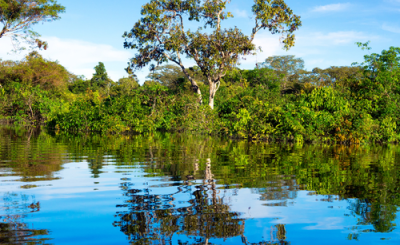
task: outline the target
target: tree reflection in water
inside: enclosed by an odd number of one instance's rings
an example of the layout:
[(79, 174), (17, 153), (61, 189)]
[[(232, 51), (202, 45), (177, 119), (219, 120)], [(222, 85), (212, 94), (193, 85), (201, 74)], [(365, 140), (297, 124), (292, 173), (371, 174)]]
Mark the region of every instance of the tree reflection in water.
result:
[(3, 198), (3, 204), (0, 210), (0, 244), (44, 244), (51, 239), (43, 237), (49, 234), (48, 230), (43, 230), (33, 229), (28, 226), (30, 225), (22, 221), (30, 213), (40, 212), (40, 203), (35, 201), (33, 197), (25, 195), (13, 193), (6, 193)]
[[(241, 215), (230, 210), (230, 195), (243, 188), (259, 195), (259, 200), (268, 207), (296, 205), (299, 191), (307, 191), (311, 200), (330, 202), (346, 200), (347, 216), (353, 216), (358, 220), (351, 228), (351, 239), (363, 238), (362, 233), (394, 233), (398, 221), (396, 217), (400, 203), (400, 146), (355, 146), (304, 145), (300, 146), (266, 144), (243, 141), (227, 141), (218, 138), (187, 135), (155, 134), (150, 137), (142, 135), (136, 136), (115, 135), (115, 136), (91, 134), (82, 136), (54, 135), (28, 129), (15, 130), (11, 128), (0, 128), (0, 166), (1, 176), (24, 184), (20, 187), (25, 189), (38, 187), (43, 180), (56, 180), (65, 162), (85, 162), (90, 169), (93, 178), (102, 178), (108, 170), (104, 166), (113, 165), (117, 168), (116, 172), (128, 175), (130, 171), (139, 169), (144, 172), (147, 178), (157, 177), (175, 181), (173, 185), (163, 184), (162, 189), (171, 191), (169, 195), (151, 195), (149, 190), (136, 190), (127, 182), (120, 186), (129, 200), (120, 207), (130, 208), (128, 212), (119, 212), (120, 218), (115, 224), (136, 243), (167, 243), (173, 235), (174, 241), (180, 238), (193, 244), (210, 242), (214, 238), (234, 238), (241, 240), (245, 223)], [(1, 244), (8, 237), (16, 236), (6, 232), (20, 230), (14, 223), (23, 223), (19, 216), (13, 216), (19, 222), (5, 221), (4, 215), (1, 221)], [(272, 228), (271, 242), (286, 242), (286, 229), (281, 224)], [(216, 189), (215, 180), (219, 181)], [(250, 244), (243, 237), (244, 243)], [(227, 190), (220, 190), (221, 186)]]
[(350, 204), (349, 208), (352, 212), (355, 217), (359, 217), (357, 225), (373, 225), (374, 229), (374, 232), (379, 232), (386, 233), (391, 232), (395, 229), (396, 223), (395, 223), (397, 208), (395, 205), (388, 204), (372, 203), (368, 200), (355, 199), (349, 202)]
[[(128, 183), (123, 183), (122, 188), (129, 198), (124, 205), (117, 205), (117, 207), (129, 207), (129, 211), (121, 212), (117, 212), (117, 215), (121, 220), (114, 222), (113, 226), (118, 226), (129, 238), (131, 244), (173, 244), (172, 239), (173, 235), (186, 236), (182, 240), (178, 238), (178, 244), (211, 244), (210, 239), (215, 238), (224, 239), (235, 237), (241, 237), (242, 244), (250, 244), (244, 234), (245, 223), (245, 219), (240, 218), (240, 213), (231, 211), (226, 198), (219, 196), (211, 169), (211, 160), (207, 158), (206, 168), (204, 172), (203, 184), (197, 185), (192, 176), (186, 176), (189, 180), (184, 182), (183, 185), (177, 188), (177, 192), (166, 195), (153, 195), (149, 193), (149, 189), (142, 190), (134, 189), (130, 189)], [(286, 241), (286, 230), (284, 225), (276, 225), (272, 235), (273, 239), (279, 244), (288, 244)], [(185, 201), (191, 205), (177, 208), (173, 202), (176, 200), (175, 196), (183, 193), (190, 193), (190, 199)], [(262, 242), (256, 244), (273, 244), (270, 242)]]
[[(15, 176), (20, 178), (20, 182), (31, 183), (45, 181), (57, 180), (55, 173), (63, 169), (62, 165), (66, 162), (64, 156), (67, 151), (67, 147), (64, 145), (58, 144), (54, 138), (44, 132), (42, 132), (40, 128), (24, 128), (17, 130), (14, 128), (0, 127), (0, 176)], [(36, 185), (31, 184), (29, 187), (34, 188)]]

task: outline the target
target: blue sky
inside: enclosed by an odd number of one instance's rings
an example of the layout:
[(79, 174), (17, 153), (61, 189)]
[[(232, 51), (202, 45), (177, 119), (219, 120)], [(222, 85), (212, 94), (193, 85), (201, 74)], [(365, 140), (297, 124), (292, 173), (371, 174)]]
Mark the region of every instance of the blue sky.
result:
[[(271, 55), (295, 55), (304, 59), (306, 68), (310, 70), (315, 67), (325, 68), (331, 66), (343, 66), (362, 61), (364, 53), (353, 43), (371, 41), (372, 52), (379, 52), (392, 46), (400, 46), (400, 0), (356, 0), (348, 1), (326, 0), (310, 1), (286, 0), (287, 4), (293, 9), (294, 13), (302, 17), (303, 26), (297, 31), (296, 45), (289, 51), (284, 51), (279, 43), (279, 35), (272, 35), (267, 32), (260, 32), (255, 41), (257, 45), (262, 47), (263, 52), (255, 56), (251, 56), (241, 62), (241, 68), (248, 69), (254, 68), (256, 61), (261, 62)], [(104, 62), (109, 75), (114, 81), (127, 75), (124, 70), (130, 57), (134, 56), (134, 50), (124, 50), (122, 34), (130, 29), (140, 17), (141, 6), (150, 0), (121, 0), (115, 1), (93, 0), (57, 0), (67, 8), (60, 21), (35, 25), (33, 29), (39, 32), (49, 44), (49, 50), (41, 52), (44, 57), (53, 60), (57, 60), (74, 74), (83, 75), (90, 79), (94, 71), (94, 66), (99, 62)], [(239, 26), (246, 34), (250, 32), (254, 22), (251, 18), (251, 8), (253, 1), (232, 0), (228, 8), (236, 18), (225, 21), (224, 26)], [(24, 54), (9, 54), (11, 47), (10, 41), (3, 37), (0, 41), (0, 59), (20, 59)], [(142, 84), (149, 70), (145, 68), (137, 74)], [(193, 61), (187, 60), (187, 64), (194, 64)]]

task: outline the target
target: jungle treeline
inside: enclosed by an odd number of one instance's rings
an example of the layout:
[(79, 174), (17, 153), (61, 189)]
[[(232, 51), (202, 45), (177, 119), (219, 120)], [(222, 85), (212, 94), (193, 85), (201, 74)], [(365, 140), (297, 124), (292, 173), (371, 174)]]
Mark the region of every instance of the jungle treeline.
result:
[(400, 138), (400, 48), (391, 47), (381, 52), (365, 55), (363, 63), (350, 66), (338, 67), (333, 66), (326, 69), (315, 68), (310, 71), (304, 70), (304, 60), (291, 56), (273, 56), (258, 64), (253, 70), (232, 69), (221, 79), (213, 110), (208, 105), (208, 83), (198, 67), (193, 67), (189, 70), (190, 74), (198, 83), (203, 96), (194, 93), (190, 83), (182, 72), (179, 67), (169, 64), (153, 68), (141, 86), (133, 74), (113, 82), (108, 76), (104, 64), (100, 62), (94, 69), (93, 77), (89, 79), (71, 73), (59, 63), (45, 59), (34, 51), (20, 61), (8, 61), (0, 60), (0, 118), (4, 122), (27, 125), (45, 125), (50, 129), (74, 133), (91, 132), (114, 133), (151, 133), (156, 131), (189, 132), (273, 141), (346, 143), (357, 144), (367, 142), (398, 142)]

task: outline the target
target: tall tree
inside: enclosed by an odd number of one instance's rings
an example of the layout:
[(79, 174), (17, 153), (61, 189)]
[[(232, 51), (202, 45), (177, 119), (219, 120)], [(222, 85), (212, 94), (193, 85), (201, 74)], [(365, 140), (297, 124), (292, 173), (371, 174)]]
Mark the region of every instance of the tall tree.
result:
[(265, 67), (274, 70), (279, 75), (283, 75), (283, 79), (282, 88), (284, 92), (287, 89), (288, 83), (291, 79), (289, 78), (294, 75), (300, 73), (298, 72), (304, 69), (304, 60), (300, 58), (295, 58), (295, 56), (293, 55), (285, 55), (283, 56), (272, 56), (267, 58), (264, 63), (261, 64), (262, 67)]
[(304, 60), (301, 58), (297, 58), (296, 59), (294, 55), (286, 55), (282, 56), (274, 56), (268, 57), (262, 65), (263, 66), (267, 68), (272, 69), (280, 73), (287, 75), (292, 75), (296, 73), (298, 71), (304, 69)]
[(95, 71), (91, 80), (91, 86), (94, 88), (103, 88), (107, 86), (111, 81), (108, 76), (104, 63), (100, 62), (99, 62), (97, 66), (94, 67)]
[[(209, 105), (213, 109), (215, 95), (219, 87), (221, 78), (238, 63), (241, 56), (250, 54), (256, 50), (253, 40), (258, 32), (266, 29), (275, 34), (280, 32), (283, 36), (282, 41), (285, 49), (289, 49), (294, 43), (295, 37), (293, 33), (301, 24), (300, 17), (294, 14), (283, 0), (255, 0), (252, 8), (255, 23), (250, 36), (246, 35), (237, 27), (226, 29), (222, 28), (221, 22), (234, 16), (229, 12), (224, 12), (230, 0), (152, 0), (143, 6), (141, 12), (143, 16), (134, 26), (131, 31), (124, 33), (125, 40), (124, 47), (137, 50), (137, 54), (130, 60), (128, 70), (132, 72), (142, 68), (154, 62), (158, 65), (170, 61), (178, 65), (191, 83), (193, 89), (199, 96), (200, 103), (202, 102), (200, 89), (196, 81), (189, 73), (187, 68), (184, 64), (182, 58), (186, 57), (194, 60), (208, 81), (209, 87)], [(202, 22), (195, 32), (184, 28), (188, 21)]]
[[(167, 65), (158, 66), (153, 69), (149, 74), (150, 75), (146, 76), (152, 80), (156, 81), (165, 86), (172, 87), (176, 86), (177, 85), (183, 81), (185, 81), (185, 75), (182, 71), (182, 70), (179, 66), (171, 64), (165, 64)], [(190, 67), (187, 71), (190, 76), (196, 81), (205, 83), (206, 82), (204, 77), (198, 67)]]
[(165, 86), (171, 86), (177, 83), (184, 75), (182, 71), (179, 66), (168, 64), (166, 65), (156, 67), (151, 71), (147, 77), (151, 79), (152, 80), (156, 81)]
[(18, 50), (20, 42), (22, 41), (28, 44), (33, 48), (37, 47), (47, 49), (47, 43), (39, 39), (40, 35), (38, 33), (31, 30), (31, 26), (38, 23), (42, 23), (56, 20), (60, 18), (59, 14), (65, 12), (65, 7), (61, 5), (57, 4), (56, 0), (0, 0), (0, 38), (6, 37), (10, 37), (14, 47), (14, 50)]

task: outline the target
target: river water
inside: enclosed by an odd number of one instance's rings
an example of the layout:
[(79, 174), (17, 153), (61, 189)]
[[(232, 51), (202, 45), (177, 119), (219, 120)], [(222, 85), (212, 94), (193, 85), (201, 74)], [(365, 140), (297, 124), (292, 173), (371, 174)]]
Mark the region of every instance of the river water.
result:
[(0, 244), (222, 244), (400, 244), (399, 216), (400, 194), (400, 146), (379, 146), (279, 145), (232, 140), (186, 134), (163, 134), (132, 136), (70, 135), (42, 131), (37, 129), (2, 127), (0, 131)]

